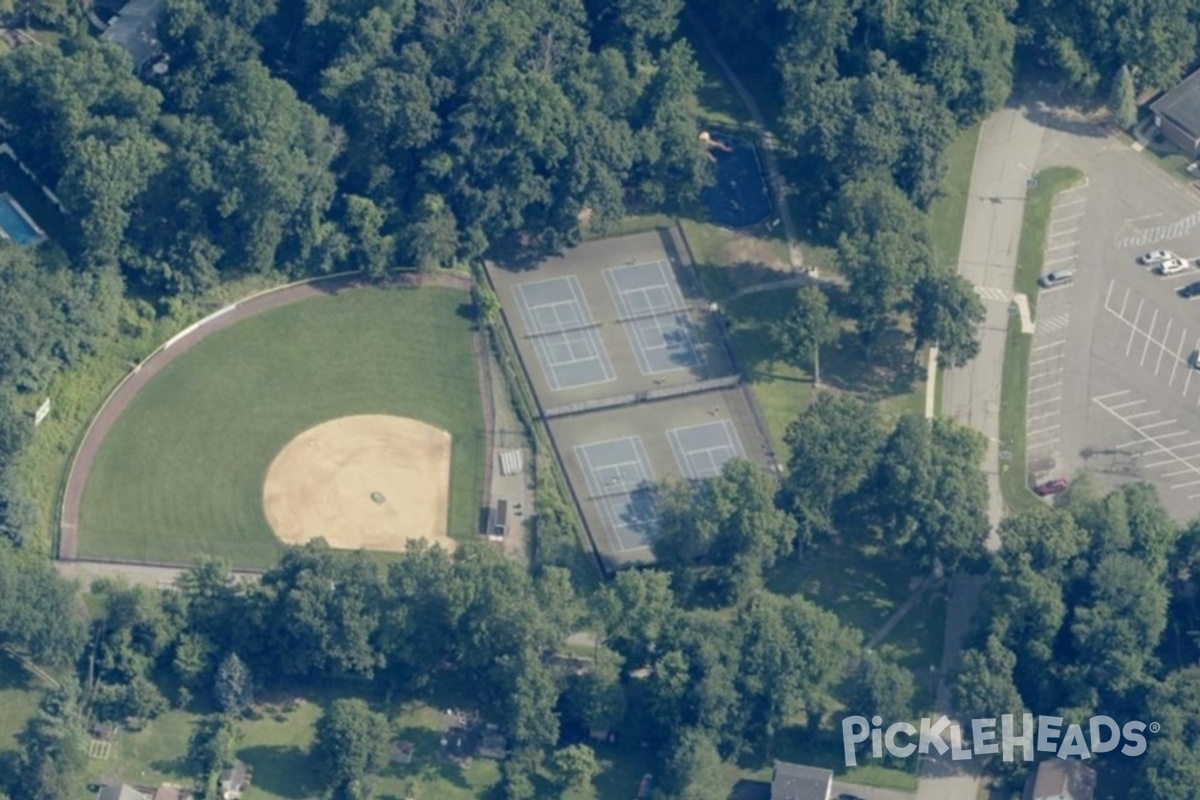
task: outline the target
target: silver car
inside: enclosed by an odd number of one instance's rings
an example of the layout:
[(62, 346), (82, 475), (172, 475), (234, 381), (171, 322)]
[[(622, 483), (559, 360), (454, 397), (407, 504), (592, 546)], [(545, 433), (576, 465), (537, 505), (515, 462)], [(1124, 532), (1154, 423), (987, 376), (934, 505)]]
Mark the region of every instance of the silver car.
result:
[(1075, 273), (1074, 269), (1064, 269), (1055, 271), (1042, 276), (1037, 283), (1043, 288), (1050, 288), (1068, 283), (1072, 281)]

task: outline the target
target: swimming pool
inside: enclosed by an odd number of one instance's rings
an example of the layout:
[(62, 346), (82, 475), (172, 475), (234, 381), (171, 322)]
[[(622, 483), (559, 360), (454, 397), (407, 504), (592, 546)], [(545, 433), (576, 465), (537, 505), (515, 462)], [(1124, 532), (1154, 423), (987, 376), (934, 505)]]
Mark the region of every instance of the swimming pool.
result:
[(0, 194), (0, 238), (8, 238), (18, 245), (28, 245), (38, 243), (46, 237), (32, 221), (17, 202), (9, 194)]

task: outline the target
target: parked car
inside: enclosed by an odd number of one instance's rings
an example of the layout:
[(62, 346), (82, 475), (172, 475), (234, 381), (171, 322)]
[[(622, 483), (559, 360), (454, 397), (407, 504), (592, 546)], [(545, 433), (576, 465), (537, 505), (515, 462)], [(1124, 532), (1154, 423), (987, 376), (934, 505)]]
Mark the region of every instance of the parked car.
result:
[(1193, 369), (1200, 370), (1200, 350), (1194, 350), (1189, 357), (1188, 363)]
[(1200, 296), (1200, 281), (1189, 284), (1178, 290), (1178, 295), (1185, 299), (1193, 299), (1198, 296)]
[(1072, 280), (1076, 270), (1070, 269), (1065, 269), (1052, 272), (1042, 276), (1039, 280), (1039, 285), (1044, 288), (1049, 288), (1065, 284)]
[(837, 800), (864, 800), (863, 798), (857, 795), (846, 793), (842, 793), (837, 796)]
[(1164, 250), (1159, 250), (1146, 253), (1138, 257), (1137, 262), (1144, 265), (1151, 265), (1159, 263), (1176, 257), (1173, 252)]
[(1160, 262), (1157, 269), (1160, 274), (1165, 276), (1180, 273), (1190, 268), (1190, 264), (1185, 260), (1180, 258), (1174, 257)]
[(1047, 496), (1057, 494), (1066, 490), (1069, 486), (1069, 482), (1063, 478), (1057, 478), (1042, 483), (1035, 486), (1033, 490), (1038, 496)]

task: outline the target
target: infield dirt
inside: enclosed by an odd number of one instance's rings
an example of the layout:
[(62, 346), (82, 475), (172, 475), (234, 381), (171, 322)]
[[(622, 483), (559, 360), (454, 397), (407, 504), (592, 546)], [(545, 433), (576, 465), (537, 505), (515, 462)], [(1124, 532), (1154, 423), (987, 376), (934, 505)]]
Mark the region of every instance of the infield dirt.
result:
[(447, 535), (451, 453), (452, 445), (450, 433), (416, 420), (388, 415), (356, 415), (328, 421), (303, 432), (285, 446), (269, 467), (263, 489), (264, 514), (277, 537), (286, 544), (301, 544), (320, 536), (336, 548), (402, 552), (408, 540), (421, 538), (452, 551), (457, 543)]

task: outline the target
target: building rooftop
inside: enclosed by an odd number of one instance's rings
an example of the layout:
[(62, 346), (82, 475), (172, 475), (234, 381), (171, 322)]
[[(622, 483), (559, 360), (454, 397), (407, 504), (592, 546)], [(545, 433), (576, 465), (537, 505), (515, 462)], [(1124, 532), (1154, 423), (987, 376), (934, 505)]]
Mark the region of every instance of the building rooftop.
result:
[(1169, 120), (1195, 138), (1200, 138), (1200, 69), (1191, 74), (1149, 106), (1153, 112)]
[(1092, 800), (1095, 787), (1095, 772), (1080, 761), (1054, 758), (1040, 762), (1037, 769), (1031, 792), (1028, 796), (1033, 800)]
[(147, 61), (159, 52), (160, 47), (156, 34), (157, 23), (163, 12), (166, 0), (132, 0), (122, 8), (117, 17), (103, 33), (101, 37), (119, 45), (131, 54), (135, 70), (140, 70)]
[(828, 800), (834, 774), (831, 770), (794, 764), (776, 760), (771, 788), (771, 800)]

